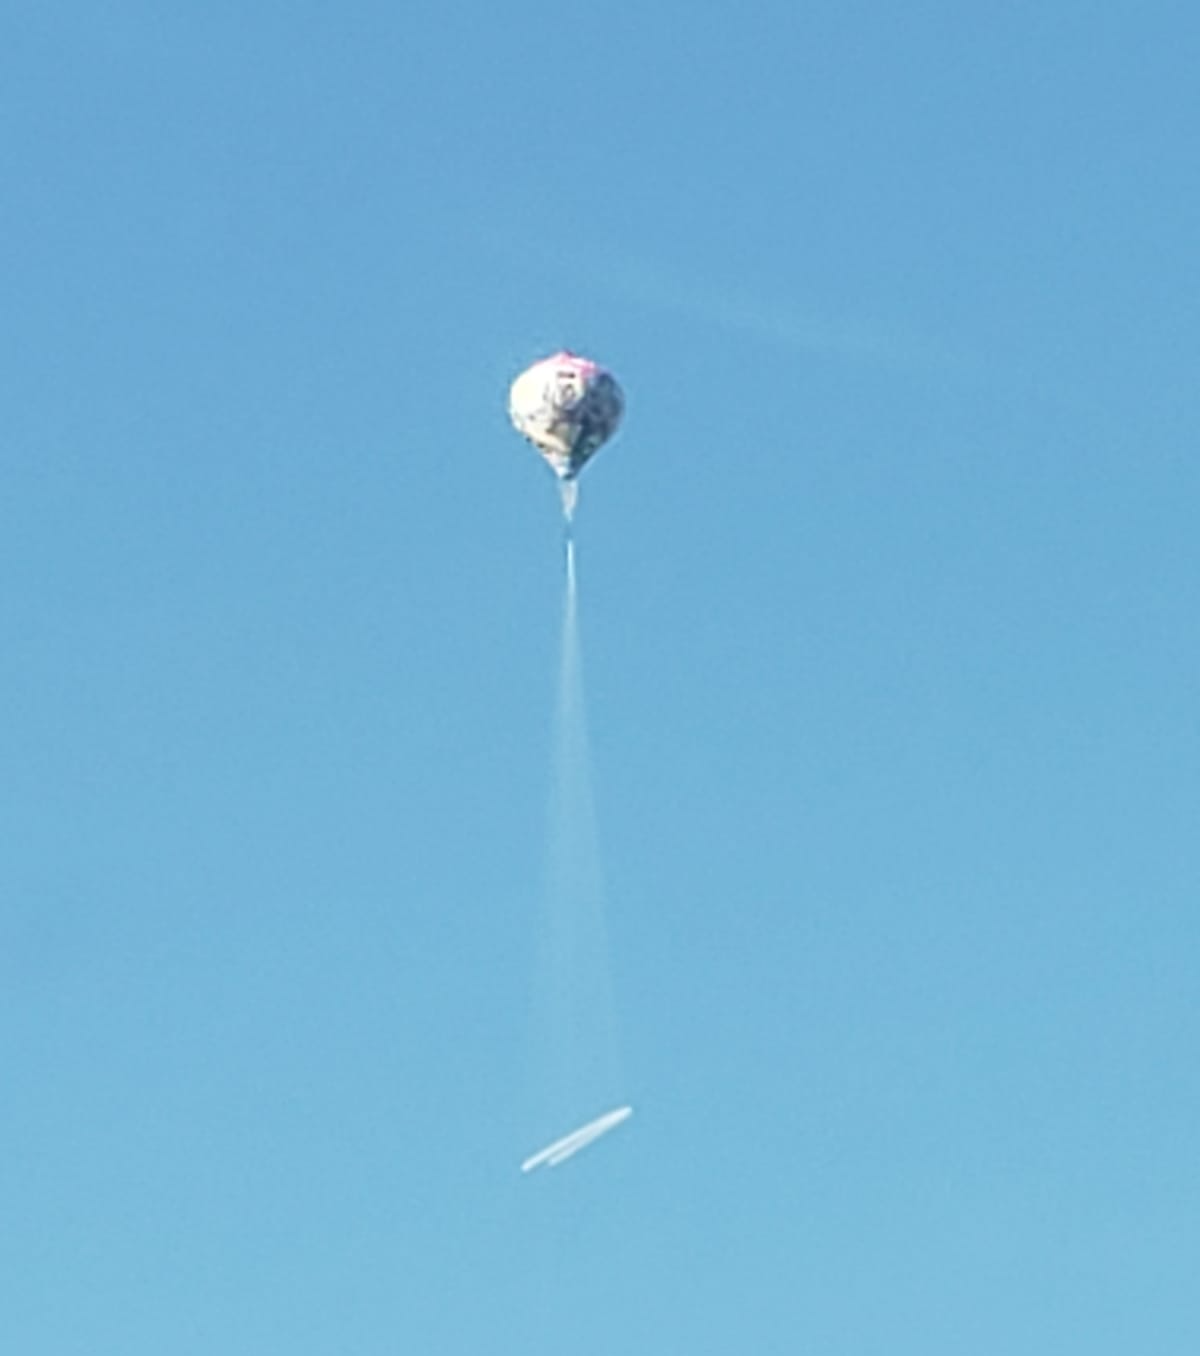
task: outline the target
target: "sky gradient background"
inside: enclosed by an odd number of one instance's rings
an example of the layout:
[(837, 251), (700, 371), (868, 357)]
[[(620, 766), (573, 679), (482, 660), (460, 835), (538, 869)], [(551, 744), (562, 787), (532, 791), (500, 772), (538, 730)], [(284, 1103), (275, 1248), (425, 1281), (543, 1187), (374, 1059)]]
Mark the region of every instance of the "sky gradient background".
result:
[[(24, 1356), (729, 1353), (1190, 1356), (1200, 1348), (1200, 1010), (1197, 446), (1200, 20), (1187, 4), (833, 4), (86, 4), (15, 0), (0, 19), (0, 438), (0, 1348)], [(625, 429), (586, 472), (578, 521), (581, 619), (629, 1125), (557, 1171), (521, 1177), (519, 1160), (570, 1126), (539, 1124), (531, 1022), (561, 595), (560, 519), (551, 478), (505, 423), (506, 385), (528, 361), (566, 344), (610, 364), (629, 397)]]

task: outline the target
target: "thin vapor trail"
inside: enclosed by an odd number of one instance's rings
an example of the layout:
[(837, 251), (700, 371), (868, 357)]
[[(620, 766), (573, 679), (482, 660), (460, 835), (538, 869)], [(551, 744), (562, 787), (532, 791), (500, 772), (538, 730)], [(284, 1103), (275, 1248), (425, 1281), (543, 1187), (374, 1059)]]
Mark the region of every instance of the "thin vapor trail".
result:
[(594, 802), (592, 764), (586, 714), (579, 620), (579, 595), (574, 541), (566, 537), (562, 635), (554, 726), (551, 785), (548, 805), (539, 1040), (546, 1050), (544, 1113), (558, 1120), (577, 1117), (580, 1107), (617, 1092), (618, 1058), (606, 919), (606, 891)]

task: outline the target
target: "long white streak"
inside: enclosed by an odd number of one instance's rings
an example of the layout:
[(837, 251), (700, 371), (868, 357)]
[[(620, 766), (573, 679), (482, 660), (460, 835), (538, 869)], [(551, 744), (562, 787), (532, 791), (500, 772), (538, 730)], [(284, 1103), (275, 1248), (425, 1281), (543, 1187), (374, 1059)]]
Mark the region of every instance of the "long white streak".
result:
[(556, 1166), (623, 1122), (632, 1114), (632, 1106), (624, 1106), (602, 1115), (580, 1128), (561, 1138), (524, 1161), (521, 1165), (521, 1172), (526, 1173), (541, 1165)]
[(564, 576), (561, 649), (554, 723), (551, 788), (548, 801), (543, 920), (540, 941), (537, 1039), (543, 1053), (539, 1085), (539, 1116), (544, 1121), (570, 1117), (581, 1102), (617, 1103), (622, 1093), (606, 924), (606, 892), (595, 810), (580, 638), (578, 565), (575, 543), (567, 532), (562, 544)]

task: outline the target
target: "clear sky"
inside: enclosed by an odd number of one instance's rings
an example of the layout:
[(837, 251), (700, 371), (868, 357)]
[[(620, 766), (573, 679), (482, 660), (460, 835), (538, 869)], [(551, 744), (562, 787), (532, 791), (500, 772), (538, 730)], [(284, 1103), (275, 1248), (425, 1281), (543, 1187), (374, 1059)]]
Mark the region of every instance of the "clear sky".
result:
[[(0, 21), (0, 626), (0, 1349), (24, 1356), (727, 1354), (1192, 1356), (1200, 1347), (1200, 725), (1198, 16), (1181, 3), (460, 3), (8, 3)], [(615, 369), (629, 397), (626, 427), (585, 473), (578, 525), (582, 638), (628, 1125), (558, 1169), (522, 1177), (520, 1160), (571, 1126), (539, 1123), (532, 1019), (561, 602), (561, 527), (551, 476), (506, 424), (506, 385), (526, 363), (566, 345)]]

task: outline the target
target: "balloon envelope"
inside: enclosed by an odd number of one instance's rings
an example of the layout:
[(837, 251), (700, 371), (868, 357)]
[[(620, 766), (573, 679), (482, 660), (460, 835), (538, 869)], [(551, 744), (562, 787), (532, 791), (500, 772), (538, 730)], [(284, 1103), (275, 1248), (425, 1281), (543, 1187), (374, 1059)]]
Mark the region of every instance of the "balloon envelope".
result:
[(564, 351), (535, 363), (516, 379), (510, 391), (509, 412), (514, 428), (529, 440), (563, 481), (571, 481), (605, 441), (614, 433), (620, 421), (624, 403), (621, 389), (612, 374), (593, 361)]

